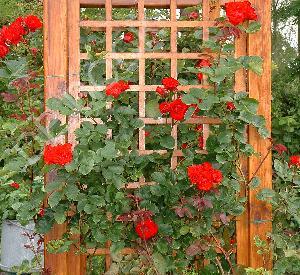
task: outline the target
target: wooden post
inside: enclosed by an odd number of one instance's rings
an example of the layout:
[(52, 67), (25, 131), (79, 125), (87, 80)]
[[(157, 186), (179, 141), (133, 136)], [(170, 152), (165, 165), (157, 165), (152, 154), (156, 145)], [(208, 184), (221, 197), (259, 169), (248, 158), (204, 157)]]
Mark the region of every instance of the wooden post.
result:
[[(249, 258), (249, 213), (249, 206), (247, 203), (245, 212), (237, 218), (236, 223), (236, 233), (237, 255), (237, 264), (243, 266), (249, 266), (250, 263)], [(247, 91), (248, 87), (247, 86), (247, 75), (246, 70), (242, 69), (236, 72), (235, 81), (235, 91), (240, 92)], [(247, 34), (242, 33), (240, 38), (236, 39), (235, 44), (235, 56), (238, 57), (247, 55)], [(239, 161), (241, 161), (241, 168), (244, 174), (244, 175), (248, 175), (248, 158), (243, 158)], [(240, 191), (240, 196), (244, 197), (247, 196), (247, 192), (246, 188), (242, 188), (241, 193)], [(248, 132), (245, 133), (248, 139)]]
[[(259, 18), (262, 24), (262, 30), (258, 33), (249, 35), (248, 44), (248, 52), (249, 56), (260, 56), (264, 59), (263, 72), (262, 76), (258, 76), (250, 71), (249, 76), (249, 96), (259, 100), (259, 113), (265, 117), (268, 129), (271, 130), (271, 0), (252, 0), (251, 2), (258, 12)], [(250, 262), (250, 266), (256, 268), (264, 266), (266, 268), (271, 269), (272, 265), (272, 261), (270, 257), (265, 258), (257, 254), (257, 249), (254, 243), (254, 237), (258, 236), (263, 239), (266, 239), (266, 234), (272, 231), (272, 221), (271, 223), (272, 211), (270, 205), (256, 199), (257, 190), (250, 192), (249, 198), (250, 214), (249, 232), (250, 244), (249, 256)], [(260, 137), (255, 129), (250, 126), (249, 133), (249, 141), (256, 151), (261, 154), (261, 158), (251, 157), (249, 161), (249, 177), (251, 178), (256, 171), (262, 159), (268, 154), (257, 175), (261, 180), (261, 184), (260, 188), (272, 188), (272, 158), (268, 151), (271, 145), (270, 140), (265, 140)]]
[[(44, 0), (44, 64), (45, 86), (45, 91), (44, 96), (45, 102), (52, 97), (59, 97), (67, 92), (67, 78), (68, 64), (67, 55), (68, 49), (67, 36), (67, 4), (66, 0)], [(45, 248), (45, 268), (55, 275), (63, 275), (67, 274), (67, 253), (57, 255), (48, 253)], [(66, 230), (66, 225), (55, 225), (53, 229), (45, 237), (45, 245), (51, 240), (60, 239)], [(59, 115), (55, 112), (51, 112), (46, 108), (47, 113), (46, 124), (48, 124), (54, 118), (58, 118), (64, 122), (65, 122), (65, 118)], [(65, 137), (59, 137), (51, 143), (58, 143), (65, 142)], [(50, 181), (55, 175), (48, 174), (45, 179), (46, 183)]]
[[(80, 5), (79, 0), (67, 0), (67, 25), (68, 37), (66, 38), (68, 41), (68, 93), (74, 97), (75, 99), (79, 99), (80, 77), (80, 30), (79, 26), (80, 18)], [(72, 275), (82, 275), (86, 274), (86, 255), (75, 255), (76, 249), (73, 245), (67, 255), (67, 274)], [(72, 115), (68, 117), (68, 142), (74, 145), (76, 144), (75, 136), (74, 131), (80, 127), (80, 115)], [(78, 244), (80, 241), (80, 235), (74, 235), (73, 238)]]

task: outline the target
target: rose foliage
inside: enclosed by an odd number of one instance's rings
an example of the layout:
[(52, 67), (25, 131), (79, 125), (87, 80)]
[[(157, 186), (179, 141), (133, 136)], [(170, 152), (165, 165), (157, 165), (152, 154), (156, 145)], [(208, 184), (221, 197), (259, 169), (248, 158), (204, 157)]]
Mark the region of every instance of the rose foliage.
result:
[[(76, 144), (57, 142), (56, 138), (66, 136), (68, 126), (57, 120), (52, 121), (47, 129), (38, 123), (33, 111), (14, 113), (11, 119), (20, 123), (29, 123), (32, 135), (29, 140), (25, 137), (21, 144), (29, 144), (27, 157), (17, 157), (12, 149), (4, 164), (6, 195), (1, 198), (12, 206), (5, 216), (14, 215), (24, 223), (34, 218), (39, 233), (46, 234), (56, 224), (66, 223), (66, 232), (61, 239), (49, 241), (47, 248), (50, 253), (62, 253), (74, 246), (78, 253), (91, 253), (111, 242), (110, 250), (112, 258), (110, 274), (183, 274), (205, 260), (211, 262), (200, 271), (204, 274), (237, 273), (245, 268), (236, 264), (235, 220), (246, 210), (247, 194), (240, 196), (240, 190), (258, 189), (260, 181), (255, 175), (250, 181), (243, 173), (241, 159), (257, 155), (245, 136), (245, 129), (249, 126), (256, 128), (262, 138), (269, 138), (264, 118), (257, 113), (259, 102), (249, 97), (246, 91), (234, 91), (234, 77), (237, 70), (251, 71), (261, 75), (263, 60), (257, 56), (234, 57), (234, 39), (238, 39), (242, 31), (250, 33), (260, 29), (255, 8), (247, 1), (228, 3), (224, 7), (228, 16), (219, 20), (220, 24), (211, 29), (211, 40), (202, 41), (198, 32), (179, 36), (179, 51), (187, 51), (191, 40), (196, 47), (190, 51), (209, 51), (208, 56), (200, 60), (179, 62), (178, 80), (171, 77), (168, 71), (169, 65), (162, 61), (146, 64), (146, 80), (157, 87), (156, 92), (150, 93), (146, 103), (146, 116), (154, 119), (169, 118), (170, 125), (147, 126), (139, 117), (137, 95), (130, 87), (138, 83), (137, 68), (135, 62), (114, 64), (114, 78), (104, 83), (105, 61), (94, 53), (100, 49), (101, 34), (88, 33), (82, 38), (88, 45), (81, 45), (81, 50), (86, 49), (91, 60), (84, 64), (81, 72), (82, 82), (88, 85), (106, 85), (105, 91), (81, 92), (78, 100), (66, 93), (62, 98), (52, 98), (47, 103), (47, 108), (68, 117), (81, 117), (80, 127), (75, 131)], [(257, 198), (272, 204), (283, 217), (281, 227), (286, 233), (285, 238), (276, 230), (265, 240), (255, 239), (259, 255), (267, 262), (272, 246), (280, 263), (273, 268), (278, 275), (290, 270), (288, 263), (297, 267), (297, 248), (289, 242), (297, 240), (297, 227), (299, 220), (297, 213), (297, 189), (293, 187), (299, 184), (299, 154), (290, 158), (284, 145), (275, 145), (279, 159), (274, 162), (277, 179), (285, 183), (276, 191), (264, 189), (258, 193)], [(10, 37), (2, 31), (7, 37), (0, 47), (3, 58), (9, 57), (8, 49), (27, 32), (33, 32), (42, 26), (34, 17), (27, 17), (8, 27), (13, 31)], [(137, 37), (136, 30), (129, 29), (122, 33), (116, 32), (113, 38), (115, 51), (136, 51)], [(162, 51), (169, 48), (167, 32), (160, 31), (146, 35), (146, 51)], [(192, 124), (189, 120), (208, 117), (218, 120), (218, 124), (210, 126), (210, 136), (204, 141), (204, 125)], [(18, 79), (14, 87), (20, 92), (34, 89), (29, 75), (25, 82)], [(139, 138), (145, 134), (146, 150), (163, 150), (164, 154), (151, 153), (139, 154)], [(182, 149), (176, 168), (171, 167), (171, 159), (176, 149)], [(198, 20), (200, 12), (190, 9), (184, 16), (189, 20)], [(293, 201), (288, 207), (288, 215), (281, 210), (288, 200), (285, 189), (291, 190), (290, 197)], [(187, 84), (206, 84), (201, 88), (193, 88), (185, 92), (180, 87)], [(8, 93), (3, 97), (7, 103), (19, 97)], [(47, 185), (42, 189), (42, 174), (49, 174)], [(177, 143), (169, 133), (178, 128)], [(133, 248), (136, 253), (124, 254), (125, 247)], [(25, 192), (28, 198), (25, 203), (18, 200)], [(243, 23), (249, 20), (255, 20), (246, 27)], [(47, 197), (47, 207), (41, 204)], [(26, 179), (21, 172), (30, 175)], [(41, 132), (37, 136), (36, 127)]]

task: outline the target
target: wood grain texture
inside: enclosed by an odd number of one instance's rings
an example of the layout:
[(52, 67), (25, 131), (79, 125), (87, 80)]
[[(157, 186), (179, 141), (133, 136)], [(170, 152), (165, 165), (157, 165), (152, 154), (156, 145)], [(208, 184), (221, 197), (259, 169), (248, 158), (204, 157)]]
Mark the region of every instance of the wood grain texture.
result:
[[(138, 49), (139, 47), (139, 53), (141, 56), (139, 59), (139, 93), (138, 91), (139, 117), (141, 118), (145, 118), (146, 116), (146, 99), (145, 80), (146, 68), (145, 45), (145, 33), (146, 29), (144, 25), (139, 26), (139, 44)], [(145, 150), (146, 147), (145, 130), (146, 129), (142, 128), (140, 129), (139, 130), (139, 150)], [(138, 21), (143, 22), (145, 18), (144, 9), (144, 0), (142, 0), (138, 2)], [(141, 184), (145, 181), (143, 177), (139, 180)]]
[[(237, 264), (245, 266), (249, 266), (250, 262), (249, 255), (249, 245), (250, 241), (249, 236), (249, 206), (247, 203), (245, 212), (241, 216), (237, 217), (236, 222), (236, 230), (237, 252)], [(235, 91), (238, 92), (247, 91), (248, 89), (247, 76), (247, 72), (243, 69), (236, 72), (235, 81)], [(235, 40), (235, 57), (246, 56), (247, 54), (247, 40), (248, 36), (246, 34), (242, 34), (239, 38)], [(244, 175), (248, 176), (248, 159), (243, 157), (240, 161), (241, 165), (240, 169), (242, 170)], [(243, 197), (247, 196), (247, 191), (244, 187), (239, 194)], [(247, 135), (248, 140), (248, 131), (244, 134)]]
[[(145, 0), (145, 7), (150, 8), (169, 8), (172, 0)], [(127, 7), (136, 7), (139, 0), (112, 0), (112, 3), (114, 7), (124, 8)], [(105, 5), (105, 0), (80, 0), (81, 6), (82, 7), (104, 7)], [(183, 8), (198, 5), (202, 3), (202, 0), (177, 0), (177, 7), (179, 8)], [(231, 2), (234, 0), (221, 0), (220, 2), (221, 6), (227, 2)]]
[[(79, 99), (80, 76), (80, 30), (78, 27), (80, 19), (80, 7), (79, 0), (67, 0), (68, 7), (67, 8), (68, 14), (67, 18), (68, 38), (68, 93), (74, 97), (75, 99)], [(86, 274), (86, 259), (85, 255), (76, 255), (77, 250), (73, 245), (70, 250), (67, 254), (67, 268), (68, 266), (67, 275), (74, 275), (78, 274), (82, 275)], [(81, 120), (79, 115), (72, 115), (68, 117), (68, 142), (73, 144), (75, 146), (77, 142), (74, 132), (76, 129), (80, 127)], [(80, 242), (80, 235), (75, 235), (71, 237), (78, 245)]]
[(145, 26), (143, 27), (150, 28), (170, 28), (175, 25), (179, 28), (185, 28), (208, 27), (213, 27), (215, 23), (216, 22), (212, 21), (208, 20), (198, 21), (143, 21), (145, 22), (140, 21), (136, 21), (128, 20), (124, 21), (120, 20), (116, 21), (104, 21), (84, 20), (80, 22), (80, 27), (87, 27), (97, 29), (97, 28), (102, 29), (106, 28), (108, 26), (115, 28), (138, 27)]
[[(68, 62), (67, 57), (67, 14), (67, 0), (44, 0), (44, 63), (45, 85), (45, 89), (44, 96), (45, 102), (52, 97), (59, 97), (67, 92), (67, 66)], [(45, 268), (51, 271), (51, 274), (60, 275), (67, 275), (67, 255), (66, 253), (58, 255), (47, 253), (45, 248)], [(61, 238), (66, 229), (66, 225), (55, 225), (49, 233), (45, 235), (45, 245), (51, 240)], [(46, 120), (46, 126), (54, 118), (58, 118), (64, 122), (65, 118), (45, 108), (48, 113)], [(56, 176), (53, 174), (48, 174), (45, 178), (46, 184)], [(65, 141), (65, 137), (60, 137), (55, 140), (51, 141), (51, 143), (60, 143)]]
[[(241, 216), (237, 217), (236, 224), (236, 230), (237, 252), (237, 264), (245, 266), (249, 266), (250, 262), (249, 255), (249, 245), (250, 241), (249, 236), (249, 206), (247, 203), (245, 212)], [(248, 87), (247, 82), (247, 72), (243, 69), (236, 72), (235, 81), (235, 91), (238, 92), (247, 91)], [(239, 38), (235, 40), (235, 57), (246, 56), (247, 54), (247, 40), (248, 36), (246, 34), (242, 34)], [(242, 170), (244, 175), (248, 175), (248, 159), (243, 157), (240, 161), (241, 165), (240, 169)], [(247, 191), (244, 187), (239, 194), (243, 197), (247, 196)], [(244, 134), (246, 134), (248, 140), (248, 131)]]
[[(171, 19), (172, 26), (171, 27), (170, 48), (171, 46), (171, 72), (170, 76), (175, 79), (177, 79), (178, 73), (178, 67), (177, 69), (178, 60), (176, 55), (177, 53), (177, 32), (178, 28), (176, 24), (177, 20), (176, 18), (177, 6), (177, 1), (171, 1), (170, 5)], [(172, 121), (172, 126), (171, 135), (174, 139), (175, 143), (174, 148), (174, 150), (177, 150), (178, 142), (178, 125)], [(171, 160), (171, 168), (174, 169), (176, 168), (178, 162), (178, 158), (173, 153)], [(178, 95), (174, 95), (173, 99), (176, 99)]]
[[(170, 6), (170, 2), (173, 0), (145, 0), (145, 7), (159, 8), (169, 8)], [(136, 7), (139, 1), (140, 0), (113, 0), (112, 2), (114, 7)], [(105, 3), (105, 0), (81, 0), (80, 2), (82, 7), (104, 7)], [(177, 0), (177, 6), (180, 7), (185, 7), (197, 5), (203, 1), (201, 0)]]
[[(104, 91), (105, 87), (106, 86), (97, 86), (81, 85), (80, 87), (80, 91), (85, 92), (91, 92)], [(210, 86), (206, 85), (189, 85), (185, 86), (178, 86), (178, 89), (182, 91), (189, 91), (189, 89), (194, 88), (202, 88), (206, 89), (211, 88)], [(146, 92), (152, 92), (156, 90), (157, 86), (158, 85), (145, 85), (145, 88)], [(138, 85), (131, 85), (129, 90), (127, 91), (138, 91), (140, 90), (140, 86)]]
[[(105, 55), (106, 59), (159, 59), (169, 59), (173, 58), (180, 59), (195, 59), (206, 58), (215, 56), (215, 54), (205, 53), (174, 53), (170, 52), (156, 53), (149, 53), (151, 52), (145, 53), (109, 53), (109, 52)], [(80, 55), (80, 59), (84, 59), (85, 60), (89, 59), (88, 54), (86, 53), (81, 53)]]
[[(259, 18), (262, 24), (262, 30), (255, 34), (250, 34), (248, 42), (248, 54), (251, 55), (261, 56), (264, 60), (263, 67), (264, 71), (261, 77), (251, 72), (249, 74), (249, 96), (259, 101), (259, 113), (265, 117), (268, 129), (271, 130), (271, 0), (252, 0), (251, 2), (258, 12)], [(270, 205), (256, 199), (257, 191), (251, 191), (249, 195), (250, 215), (249, 235), (250, 239), (250, 249), (249, 253), (250, 262), (250, 266), (255, 268), (263, 266), (267, 268), (271, 269), (272, 265), (271, 259), (265, 259), (256, 253), (257, 249), (254, 243), (253, 239), (256, 235), (261, 237), (262, 239), (266, 239), (266, 234), (272, 231), (272, 222), (271, 224), (272, 211)], [(272, 143), (267, 139), (265, 140), (260, 137), (255, 129), (251, 127), (249, 130), (249, 141), (256, 151), (261, 154), (261, 158), (251, 157), (249, 161), (249, 176), (251, 177), (258, 167), (261, 159), (265, 157)], [(260, 189), (265, 188), (272, 188), (272, 159), (270, 153), (262, 165), (257, 176), (261, 178), (261, 184)]]

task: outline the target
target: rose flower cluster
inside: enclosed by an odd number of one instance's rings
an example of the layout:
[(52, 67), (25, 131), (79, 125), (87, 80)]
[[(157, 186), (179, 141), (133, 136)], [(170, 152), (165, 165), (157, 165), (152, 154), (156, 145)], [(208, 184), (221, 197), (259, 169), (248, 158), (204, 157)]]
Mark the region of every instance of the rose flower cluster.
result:
[(198, 165), (193, 165), (188, 167), (188, 176), (191, 183), (196, 185), (198, 190), (207, 191), (208, 191), (214, 188), (219, 184), (222, 182), (223, 178), (222, 172), (218, 170), (213, 168), (211, 164), (209, 162), (205, 162), (205, 163)]
[(128, 83), (122, 80), (119, 80), (121, 81), (110, 83), (112, 84), (107, 85), (106, 90), (106, 94), (107, 96), (111, 96), (115, 98), (118, 98), (120, 95), (121, 94), (130, 88)]
[(255, 10), (249, 1), (240, 1), (238, 2), (230, 2), (225, 4), (225, 8), (226, 14), (230, 23), (236, 26), (248, 20), (256, 20), (259, 18), (258, 17)]
[(53, 146), (54, 145), (46, 145), (44, 149), (44, 162), (49, 165), (54, 164), (58, 165), (63, 166), (72, 162), (73, 158), (72, 144), (68, 143), (64, 144), (61, 144)]
[(0, 31), (0, 58), (4, 58), (9, 52), (10, 51), (9, 47), (12, 45), (16, 45), (20, 43), (23, 39), (23, 36), (29, 33), (30, 32), (34, 32), (42, 27), (42, 23), (39, 18), (33, 15), (29, 15), (29, 16), (22, 18), (24, 17), (19, 17), (12, 23), (8, 26), (3, 26), (1, 30)]
[[(182, 101), (180, 97), (176, 99), (171, 101), (165, 101), (161, 103), (160, 103), (159, 107), (160, 111), (163, 115), (166, 114), (170, 114), (170, 117), (175, 120), (180, 121), (184, 119), (186, 113), (190, 106), (186, 104)], [(160, 96), (164, 98), (167, 97), (172, 98), (172, 94), (177, 91), (177, 87), (179, 86), (179, 81), (171, 77), (167, 77), (162, 80), (163, 87), (158, 86), (156, 90), (156, 91)]]

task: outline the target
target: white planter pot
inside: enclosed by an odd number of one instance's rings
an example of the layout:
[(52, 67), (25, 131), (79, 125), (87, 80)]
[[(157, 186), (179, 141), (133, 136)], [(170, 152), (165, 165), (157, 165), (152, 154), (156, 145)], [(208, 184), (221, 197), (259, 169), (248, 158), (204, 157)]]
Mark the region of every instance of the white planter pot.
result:
[[(11, 271), (11, 268), (17, 266), (21, 265), (24, 260), (31, 261), (35, 256), (32, 250), (25, 247), (27, 245), (34, 245), (34, 247), (38, 247), (37, 242), (38, 244), (39, 239), (38, 235), (34, 235), (34, 229), (35, 225), (33, 221), (27, 225), (23, 226), (16, 221), (12, 220), (7, 220), (2, 223), (1, 246), (1, 259), (0, 268), (5, 271)], [(42, 271), (38, 268), (37, 269), (33, 269), (29, 272), (37, 272)], [(26, 234), (34, 237), (31, 240)], [(42, 249), (43, 251), (43, 244)]]

